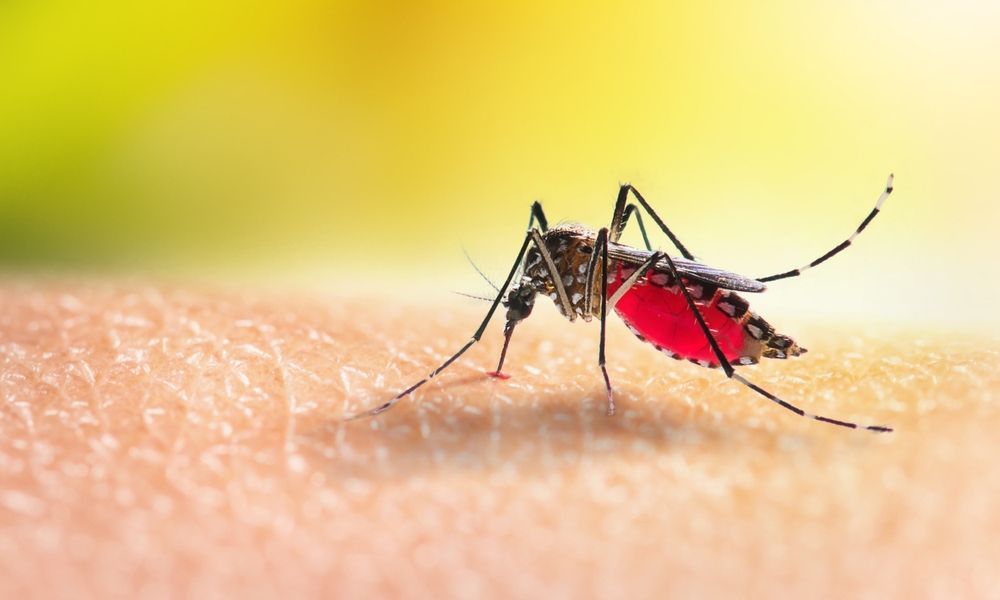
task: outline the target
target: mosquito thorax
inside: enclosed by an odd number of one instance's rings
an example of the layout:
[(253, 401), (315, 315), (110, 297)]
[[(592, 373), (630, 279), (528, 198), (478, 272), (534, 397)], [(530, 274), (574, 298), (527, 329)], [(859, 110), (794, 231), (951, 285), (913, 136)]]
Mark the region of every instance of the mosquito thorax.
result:
[[(554, 269), (550, 268), (537, 248), (530, 248), (526, 256), (524, 274), (521, 285), (529, 285), (537, 292), (549, 297), (563, 315), (573, 321), (578, 315), (587, 320), (592, 319), (591, 309), (586, 302), (589, 264), (592, 258), (596, 233), (580, 225), (566, 224), (548, 230), (542, 237), (546, 251), (551, 259)], [(557, 292), (558, 286), (565, 290), (569, 309), (560, 298)], [(561, 284), (557, 286), (552, 274), (552, 269)], [(591, 288), (592, 295), (598, 288)]]

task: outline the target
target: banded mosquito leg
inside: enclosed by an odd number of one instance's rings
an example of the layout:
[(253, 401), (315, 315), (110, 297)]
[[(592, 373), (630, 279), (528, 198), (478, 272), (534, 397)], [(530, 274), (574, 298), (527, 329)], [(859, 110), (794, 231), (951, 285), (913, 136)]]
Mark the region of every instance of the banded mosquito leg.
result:
[[(624, 184), (620, 188), (612, 218), (609, 240), (616, 243), (621, 235), (627, 220), (626, 213), (626, 207), (627, 197), (630, 192), (662, 231), (671, 241), (684, 258), (691, 260), (696, 260), (695, 258), (667, 226), (638, 190), (629, 184)], [(647, 250), (652, 248), (644, 234)], [(645, 229), (640, 219), (640, 226), (645, 234)], [(631, 210), (638, 215), (637, 209)]]
[(482, 322), (469, 341), (450, 357), (435, 369), (427, 376), (404, 390), (388, 401), (372, 409), (344, 417), (342, 420), (346, 421), (375, 416), (389, 409), (398, 402), (409, 395), (439, 374), (459, 358), (473, 345), (479, 341), (501, 302), (505, 292), (509, 287), (523, 259), (527, 249), (533, 238), (530, 232), (525, 237), (512, 267), (504, 282), (498, 292)]
[[(601, 228), (598, 233), (588, 271), (588, 286), (592, 281), (596, 270), (601, 282), (600, 307), (600, 334), (598, 363), (602, 373), (606, 387), (607, 399), (607, 413), (609, 417), (615, 414), (615, 406), (611, 382), (606, 366), (606, 331), (608, 271), (608, 228)], [(592, 293), (587, 300), (589, 305), (592, 301)], [(600, 260), (600, 268), (597, 270), (598, 256)]]
[(756, 279), (761, 282), (768, 282), (798, 276), (807, 270), (819, 265), (842, 251), (852, 244), (853, 242), (877, 215), (893, 190), (893, 183), (894, 175), (890, 173), (883, 191), (876, 202), (875, 206), (850, 236), (842, 242), (818, 258), (804, 266), (781, 273)]
[(773, 402), (790, 411), (800, 416), (842, 427), (854, 429), (863, 429), (875, 432), (893, 432), (891, 427), (879, 425), (860, 425), (856, 423), (810, 413), (780, 398), (774, 394), (748, 380), (735, 372), (734, 368), (722, 351), (718, 343), (697, 307), (692, 296), (681, 279), (672, 260), (669, 256), (665, 256), (672, 275), (678, 283), (690, 310), (692, 311), (713, 352), (717, 358), (727, 377), (735, 380)]
[[(606, 326), (608, 309), (613, 308), (619, 299), (650, 269), (665, 255), (660, 252), (655, 252), (625, 281), (620, 286), (613, 296), (609, 299), (607, 291), (609, 266), (608, 259), (607, 229), (601, 229), (598, 234), (594, 252), (591, 259), (588, 270), (586, 294), (588, 304), (587, 309), (589, 313), (593, 296), (591, 289), (595, 271), (599, 273), (601, 280), (600, 309), (600, 333), (598, 361), (606, 386), (608, 405), (607, 415), (611, 416), (615, 414), (615, 406), (612, 387), (606, 365)], [(600, 258), (600, 269), (597, 268), (598, 255)]]

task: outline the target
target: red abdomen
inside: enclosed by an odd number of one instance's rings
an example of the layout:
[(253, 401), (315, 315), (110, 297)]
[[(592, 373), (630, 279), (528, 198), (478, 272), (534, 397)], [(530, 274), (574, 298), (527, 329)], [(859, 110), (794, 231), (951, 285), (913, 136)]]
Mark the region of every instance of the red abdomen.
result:
[[(676, 285), (668, 286), (672, 282), (666, 273), (651, 272), (640, 280), (620, 298), (615, 309), (628, 327), (641, 339), (676, 358), (694, 361), (706, 366), (718, 367), (718, 361), (684, 296)], [(735, 294), (720, 292), (697, 283), (687, 284), (703, 317), (727, 359), (736, 364), (749, 364), (750, 360), (739, 360), (744, 357), (756, 362), (760, 355), (759, 344), (747, 344), (748, 334), (739, 318), (734, 318)], [(630, 274), (617, 265), (615, 277), (608, 284), (608, 296), (612, 296)], [(739, 299), (743, 313), (747, 303)], [(719, 307), (720, 302), (726, 303), (723, 307)]]

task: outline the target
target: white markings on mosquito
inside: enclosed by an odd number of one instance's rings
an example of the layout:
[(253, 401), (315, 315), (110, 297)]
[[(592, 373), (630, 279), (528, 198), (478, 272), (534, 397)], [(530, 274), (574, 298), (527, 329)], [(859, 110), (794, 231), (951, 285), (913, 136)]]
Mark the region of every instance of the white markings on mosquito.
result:
[(886, 188), (880, 196), (876, 204), (875, 208), (880, 210), (889, 196), (893, 190), (893, 186), (894, 174), (890, 174), (887, 179)]
[(849, 237), (839, 244), (818, 258), (808, 264), (784, 273), (761, 278), (758, 280), (763, 282), (798, 276), (809, 269), (815, 267), (852, 245), (854, 241), (868, 225), (880, 212), (884, 204), (893, 190), (894, 175), (890, 174), (887, 179), (885, 188), (878, 198), (875, 206)]
[(758, 326), (749, 323), (746, 327), (753, 337), (760, 340), (763, 336), (763, 332)]
[(572, 295), (571, 300), (572, 304), (574, 305), (578, 305), (580, 301), (583, 297), (582, 293), (577, 292)]
[[(665, 354), (671, 358), (677, 360), (683, 360), (684, 358), (679, 354), (673, 351), (658, 344), (652, 344), (656, 350), (660, 352)], [(640, 336), (641, 339), (646, 340)]]

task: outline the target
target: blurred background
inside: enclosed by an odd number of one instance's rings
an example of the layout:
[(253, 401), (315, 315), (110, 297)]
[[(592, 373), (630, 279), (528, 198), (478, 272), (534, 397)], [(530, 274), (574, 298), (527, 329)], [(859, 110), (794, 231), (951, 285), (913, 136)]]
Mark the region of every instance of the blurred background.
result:
[(996, 324), (1000, 126), (1000, 4), (985, 2), (772, 2), (767, 5), (643, 3), (584, 7), (574, 3), (516, 3), (475, 7), (460, 3), (312, 2), (80, 2), (6, 0), (0, 8), (0, 260), (9, 272), (119, 273), (311, 282), (345, 293), (379, 288), (401, 302), (410, 294), (436, 294), (450, 303), (449, 289), (481, 292), (484, 285), (464, 262), (462, 246), (496, 279), (505, 274), (521, 239), (531, 200), (540, 199), (551, 219), (606, 224), (619, 182), (630, 181), (654, 204), (687, 246), (708, 262), (756, 277), (807, 263), (847, 236), (871, 207), (892, 170), (897, 189), (883, 214), (847, 254), (797, 281), (779, 282), (757, 303), (810, 317), (859, 316), (936, 326)]

